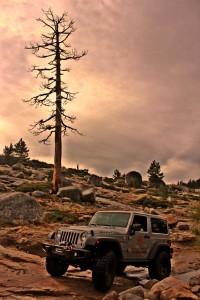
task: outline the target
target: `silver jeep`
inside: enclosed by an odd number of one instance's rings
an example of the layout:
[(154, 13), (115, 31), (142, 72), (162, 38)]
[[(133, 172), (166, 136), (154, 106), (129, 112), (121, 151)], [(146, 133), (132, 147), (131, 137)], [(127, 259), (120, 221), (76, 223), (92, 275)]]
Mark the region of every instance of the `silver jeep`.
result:
[(158, 216), (134, 211), (100, 211), (95, 213), (88, 225), (89, 226), (77, 226), (63, 227), (49, 236), (49, 240), (42, 245), (46, 253), (46, 270), (52, 276), (61, 276), (65, 274), (69, 265), (82, 268), (81, 270), (92, 269), (92, 280), (95, 288), (102, 292), (108, 291), (111, 287), (115, 276), (123, 274), (124, 269), (129, 265), (147, 267), (149, 271), (150, 278), (155, 278), (159, 280), (169, 276), (171, 271), (171, 259), (173, 251), (171, 244), (168, 224), (166, 219)]

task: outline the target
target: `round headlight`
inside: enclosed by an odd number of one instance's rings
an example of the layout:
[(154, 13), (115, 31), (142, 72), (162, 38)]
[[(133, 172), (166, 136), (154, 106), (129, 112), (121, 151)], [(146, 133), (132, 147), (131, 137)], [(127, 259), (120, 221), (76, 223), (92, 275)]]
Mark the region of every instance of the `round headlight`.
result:
[(56, 238), (60, 240), (61, 236), (61, 231), (57, 231), (56, 234)]
[(85, 241), (87, 237), (88, 233), (87, 235), (87, 232), (82, 232), (84, 233), (81, 233), (80, 237), (81, 241)]

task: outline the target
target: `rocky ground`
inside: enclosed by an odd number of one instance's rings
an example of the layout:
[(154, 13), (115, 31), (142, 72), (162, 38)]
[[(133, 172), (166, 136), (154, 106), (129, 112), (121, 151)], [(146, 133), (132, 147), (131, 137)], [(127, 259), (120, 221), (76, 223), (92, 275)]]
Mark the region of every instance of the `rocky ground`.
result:
[[(105, 295), (94, 290), (91, 281), (91, 271), (82, 272), (78, 269), (70, 267), (69, 272), (62, 278), (53, 278), (49, 276), (45, 270), (44, 263), (45, 259), (42, 244), (49, 232), (53, 231), (59, 227), (62, 222), (67, 223), (86, 224), (95, 211), (102, 209), (121, 209), (125, 210), (134, 209), (144, 210), (156, 214), (162, 214), (168, 218), (171, 228), (172, 243), (174, 250), (174, 254), (172, 262), (172, 277), (176, 277), (182, 281), (189, 283), (193, 280), (196, 289), (194, 295), (200, 295), (200, 247), (196, 246), (195, 242), (196, 238), (193, 232), (194, 225), (189, 218), (188, 212), (199, 197), (199, 192), (186, 190), (173, 192), (167, 200), (173, 206), (164, 208), (158, 207), (154, 208), (149, 205), (145, 207), (134, 203), (139, 199), (145, 196), (149, 197), (154, 191), (144, 188), (141, 190), (130, 189), (124, 193), (123, 188), (95, 187), (95, 193), (92, 184), (88, 184), (85, 178), (80, 177), (76, 175), (71, 175), (64, 179), (70, 181), (73, 185), (82, 189), (89, 188), (93, 190), (93, 197), (90, 196), (89, 201), (74, 201), (65, 196), (59, 197), (51, 195), (46, 191), (37, 192), (31, 191), (25, 193), (33, 196), (45, 212), (45, 217), (43, 221), (34, 220), (32, 223), (21, 219), (17, 222), (3, 222), (1, 217), (0, 240), (0, 270), (1, 274), (0, 281), (0, 294), (2, 299), (23, 299), (27, 300), (36, 299), (102, 299)], [(0, 193), (1, 199), (16, 190), (25, 183), (40, 183), (47, 182), (48, 172), (44, 170), (20, 169), (14, 170), (10, 167), (6, 166), (0, 166)], [(127, 267), (124, 277), (116, 277), (112, 289), (118, 293), (135, 286), (147, 278), (147, 273), (145, 269), (138, 269), (131, 267)]]

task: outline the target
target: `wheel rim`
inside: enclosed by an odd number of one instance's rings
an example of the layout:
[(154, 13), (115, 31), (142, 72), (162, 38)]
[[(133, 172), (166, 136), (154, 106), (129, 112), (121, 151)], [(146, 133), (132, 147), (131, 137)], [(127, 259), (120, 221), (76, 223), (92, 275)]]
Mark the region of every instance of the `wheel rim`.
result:
[(160, 265), (160, 275), (163, 276), (167, 276), (168, 274), (169, 266), (170, 268), (168, 261), (164, 260), (163, 260)]

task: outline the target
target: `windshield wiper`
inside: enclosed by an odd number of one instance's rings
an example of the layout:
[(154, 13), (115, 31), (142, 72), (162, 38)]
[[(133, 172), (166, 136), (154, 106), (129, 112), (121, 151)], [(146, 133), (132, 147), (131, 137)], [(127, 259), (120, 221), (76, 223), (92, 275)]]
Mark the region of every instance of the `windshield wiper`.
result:
[(89, 226), (96, 226), (97, 228), (98, 224), (94, 223), (90, 223)]

